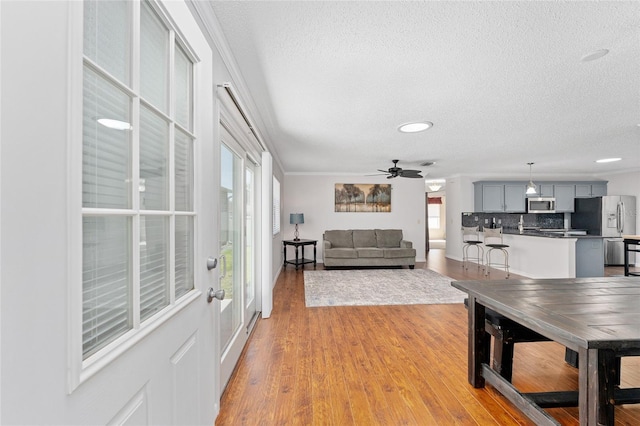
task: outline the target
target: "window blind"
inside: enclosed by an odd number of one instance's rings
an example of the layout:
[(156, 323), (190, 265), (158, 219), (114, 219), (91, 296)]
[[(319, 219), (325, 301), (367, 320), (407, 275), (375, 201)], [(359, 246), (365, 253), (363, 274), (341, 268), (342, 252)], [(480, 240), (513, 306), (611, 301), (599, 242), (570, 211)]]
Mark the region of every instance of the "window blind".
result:
[(131, 265), (131, 250), (130, 246), (131, 224), (131, 217), (90, 216), (83, 218), (83, 353), (88, 356), (100, 349), (128, 330), (132, 328)]
[(168, 113), (168, 78), (169, 54), (168, 50), (169, 40), (169, 32), (157, 15), (147, 2), (143, 2), (141, 7), (140, 64), (140, 76), (141, 94), (144, 99), (162, 111)]
[[(174, 45), (170, 45), (172, 31), (159, 16), (151, 2), (109, 1), (84, 1), (84, 40), (82, 202), (83, 209), (82, 350), (84, 360), (131, 330), (135, 329), (172, 303), (171, 288), (175, 288), (176, 299), (194, 290), (194, 159), (193, 155), (194, 137), (183, 130), (191, 131), (193, 108), (193, 63), (180, 47), (185, 43), (176, 36)], [(101, 117), (126, 123), (123, 130), (107, 127), (97, 122)], [(132, 87), (131, 69), (139, 70), (140, 88)], [(140, 7), (140, 26), (133, 25), (132, 18), (136, 7)], [(176, 93), (173, 108), (169, 104), (169, 93)], [(133, 188), (134, 174), (139, 171), (138, 185)], [(171, 66), (175, 71), (174, 82), (169, 80)], [(138, 292), (140, 298), (134, 303), (133, 294)], [(133, 28), (139, 28), (140, 34), (133, 34)], [(138, 164), (133, 164), (132, 158), (139, 158)], [(132, 46), (139, 39), (139, 47)]]

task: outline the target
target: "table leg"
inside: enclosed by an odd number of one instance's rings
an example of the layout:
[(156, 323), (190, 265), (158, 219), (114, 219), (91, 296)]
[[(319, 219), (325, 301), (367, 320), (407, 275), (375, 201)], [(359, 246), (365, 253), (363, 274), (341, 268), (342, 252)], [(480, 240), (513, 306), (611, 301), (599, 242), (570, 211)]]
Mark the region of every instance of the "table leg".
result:
[(283, 268), (286, 269), (287, 262), (286, 251), (286, 243), (283, 242)]
[(299, 257), (299, 253), (298, 251), (299, 247), (297, 244), (295, 247), (295, 268), (296, 272), (298, 269)]
[(613, 426), (615, 417), (614, 393), (616, 376), (616, 358), (613, 351), (607, 350), (590, 349), (580, 348), (579, 353), (579, 417), (580, 423), (588, 426), (597, 425)]
[(316, 246), (316, 242), (314, 242), (313, 245), (314, 255), (314, 259), (313, 257), (314, 261), (313, 263), (314, 265), (314, 270), (316, 267), (316, 252), (317, 248)]
[(624, 274), (625, 276), (629, 276), (629, 242), (626, 240), (623, 241), (624, 247)]
[(489, 353), (487, 350), (485, 342), (485, 306), (476, 302), (476, 298), (470, 295), (468, 301), (469, 301), (468, 310), (468, 379), (470, 384), (476, 388), (481, 388), (485, 386), (485, 381), (482, 375), (482, 364), (489, 362), (488, 357)]

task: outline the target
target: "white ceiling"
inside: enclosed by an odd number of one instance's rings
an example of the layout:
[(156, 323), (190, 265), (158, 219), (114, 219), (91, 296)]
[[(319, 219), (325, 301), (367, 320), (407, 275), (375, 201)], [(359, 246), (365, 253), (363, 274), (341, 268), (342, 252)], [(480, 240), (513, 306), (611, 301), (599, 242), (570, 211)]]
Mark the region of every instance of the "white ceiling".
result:
[[(528, 162), (534, 162), (533, 177), (603, 177), (612, 172), (640, 169), (640, 2), (562, 2), (524, 1), (518, 2), (292, 1), (215, 1), (210, 3), (260, 116), (262, 134), (275, 149), (286, 173), (369, 174), (392, 166), (391, 159), (400, 159), (400, 167), (424, 170), (427, 180), (458, 175), (529, 177)], [(402, 134), (396, 130), (401, 123), (426, 120), (434, 123), (433, 128), (418, 134)], [(581, 62), (582, 57), (598, 49), (609, 49), (611, 53), (595, 61)], [(594, 159), (622, 156), (618, 163), (596, 164)], [(420, 167), (424, 161), (436, 161), (432, 167)]]

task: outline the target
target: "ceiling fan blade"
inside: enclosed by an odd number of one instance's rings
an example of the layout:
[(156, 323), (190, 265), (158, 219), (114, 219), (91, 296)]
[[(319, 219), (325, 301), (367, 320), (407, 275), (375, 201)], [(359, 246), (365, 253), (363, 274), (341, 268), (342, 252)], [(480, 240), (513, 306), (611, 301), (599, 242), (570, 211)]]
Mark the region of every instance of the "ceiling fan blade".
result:
[(406, 169), (402, 169), (402, 173), (417, 174), (421, 173), (421, 171), (420, 170)]
[(418, 174), (402, 174), (401, 177), (408, 178), (423, 178), (423, 176)]
[(364, 175), (367, 176), (375, 176), (386, 175), (390, 174), (387, 172), (383, 172), (385, 173), (380, 173), (372, 174)]
[(397, 177), (396, 175), (391, 175), (387, 176), (387, 179), (391, 179)]

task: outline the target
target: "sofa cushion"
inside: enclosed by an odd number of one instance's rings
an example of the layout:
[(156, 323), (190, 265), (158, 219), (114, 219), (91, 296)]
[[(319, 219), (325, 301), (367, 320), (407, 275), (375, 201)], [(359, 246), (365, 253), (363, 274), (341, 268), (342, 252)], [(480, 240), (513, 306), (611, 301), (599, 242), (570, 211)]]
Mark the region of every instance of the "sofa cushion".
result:
[(324, 251), (323, 257), (328, 258), (357, 258), (358, 256), (356, 249), (342, 248), (332, 248)]
[(353, 230), (353, 246), (357, 248), (362, 247), (377, 247), (377, 243), (376, 234), (373, 229), (367, 229), (365, 230)]
[(329, 230), (324, 233), (324, 239), (330, 241), (333, 248), (353, 248), (353, 239), (352, 230)]
[(384, 257), (384, 249), (378, 248), (368, 247), (366, 248), (359, 248), (357, 249), (357, 253), (359, 258), (380, 258)]
[(415, 257), (416, 253), (416, 249), (402, 248), (385, 248), (384, 251), (384, 258), (396, 258)]
[(383, 230), (379, 229), (376, 229), (377, 247), (382, 248), (389, 248), (400, 247), (400, 241), (403, 239), (402, 230), (398, 229), (387, 229)]

